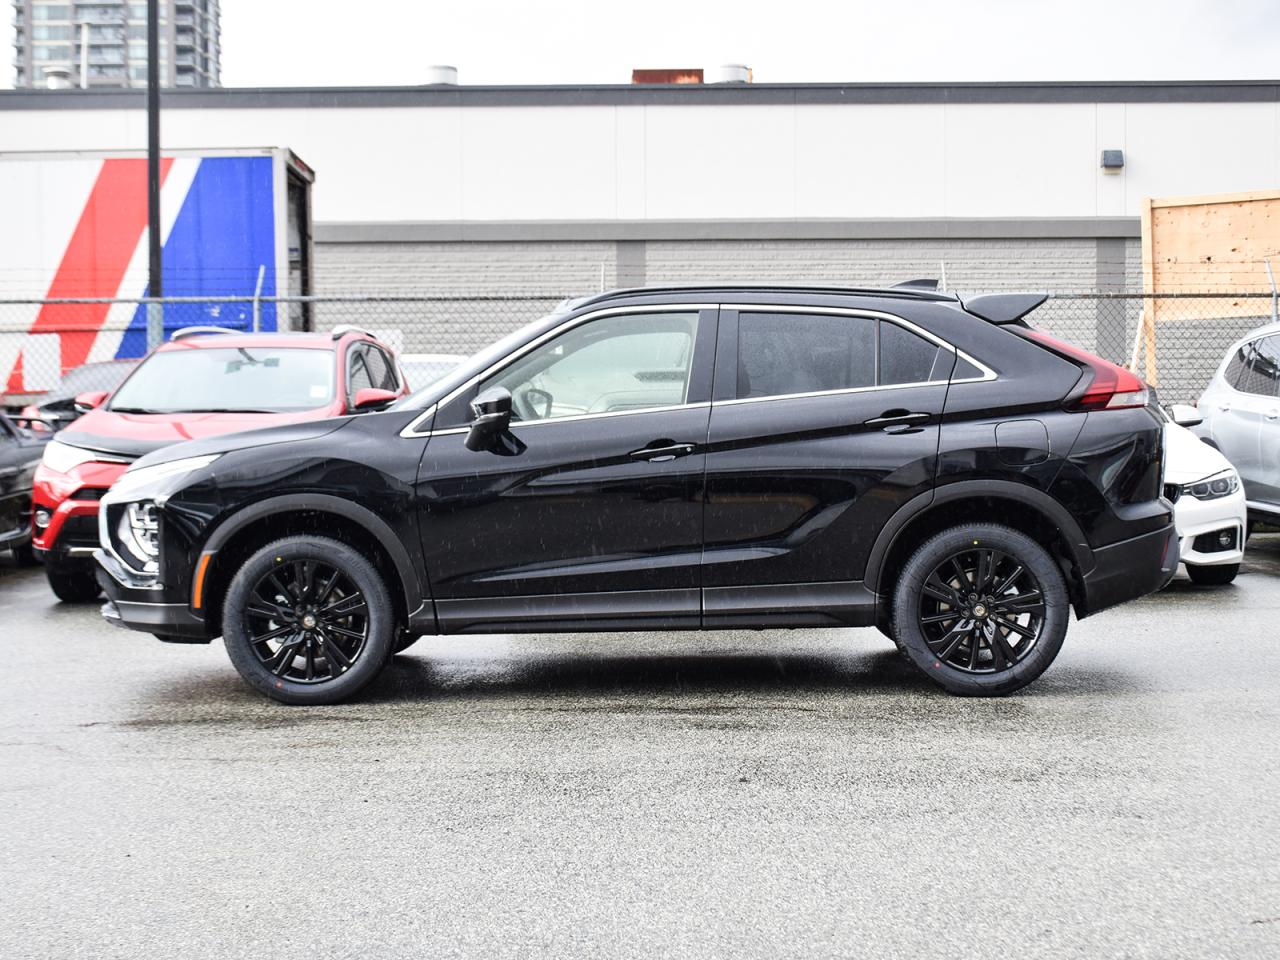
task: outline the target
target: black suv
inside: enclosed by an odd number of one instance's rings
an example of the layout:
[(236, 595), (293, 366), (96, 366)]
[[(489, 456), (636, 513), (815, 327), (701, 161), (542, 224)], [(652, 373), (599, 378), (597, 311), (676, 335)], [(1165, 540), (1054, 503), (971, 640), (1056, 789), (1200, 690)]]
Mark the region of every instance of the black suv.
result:
[(286, 703), (330, 703), (354, 694), (421, 634), (876, 625), (928, 679), (956, 694), (1004, 694), (1024, 686), (1049, 667), (1064, 640), (1070, 605), (1080, 618), (1159, 589), (1178, 562), (1171, 507), (1162, 497), (1163, 432), (1145, 385), (1132, 374), (1028, 326), (1022, 318), (1046, 299), (1042, 294), (1001, 294), (959, 299), (916, 286), (880, 290), (725, 286), (620, 291), (571, 302), (477, 355), (444, 379), (385, 412), (286, 426), (170, 447), (138, 460), (103, 500), (99, 578), (110, 599), (103, 615), (166, 640), (205, 642), (221, 634), (236, 669), (256, 689)]

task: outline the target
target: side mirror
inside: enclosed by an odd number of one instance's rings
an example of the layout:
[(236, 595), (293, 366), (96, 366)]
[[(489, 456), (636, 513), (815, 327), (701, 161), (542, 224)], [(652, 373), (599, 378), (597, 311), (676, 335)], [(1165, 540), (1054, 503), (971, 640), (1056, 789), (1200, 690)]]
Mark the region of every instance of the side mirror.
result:
[(100, 406), (105, 402), (109, 395), (108, 391), (99, 390), (81, 393), (74, 398), (74, 406), (78, 414), (84, 414)]
[(510, 391), (503, 387), (495, 387), (481, 393), (471, 404), (473, 419), (465, 444), (467, 449), (476, 452), (491, 449), (496, 439), (509, 429), (512, 411), (512, 397)]
[(359, 412), (380, 410), (388, 406), (399, 398), (399, 394), (380, 388), (365, 387), (356, 391), (352, 400), (352, 409)]
[(1168, 414), (1173, 423), (1188, 428), (1201, 424), (1204, 420), (1197, 408), (1187, 404), (1173, 404), (1168, 409)]

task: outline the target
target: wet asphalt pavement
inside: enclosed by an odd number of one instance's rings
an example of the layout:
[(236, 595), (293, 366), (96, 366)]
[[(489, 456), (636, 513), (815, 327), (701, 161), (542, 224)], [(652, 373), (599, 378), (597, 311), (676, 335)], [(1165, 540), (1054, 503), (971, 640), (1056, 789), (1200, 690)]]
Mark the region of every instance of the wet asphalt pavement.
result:
[(0, 953), (3, 957), (925, 957), (1280, 957), (1280, 535), (1253, 540), (1247, 568), (1231, 588), (1199, 589), (1181, 577), (1164, 593), (1072, 625), (1060, 659), (1032, 688), (1005, 700), (953, 700), (915, 678), (874, 630), (422, 639), (358, 702), (331, 708), (283, 708), (251, 692), (234, 673), (221, 646), (172, 647), (102, 624), (95, 608), (57, 605), (38, 571), (0, 565), (0, 655), (5, 681), (0, 711)]

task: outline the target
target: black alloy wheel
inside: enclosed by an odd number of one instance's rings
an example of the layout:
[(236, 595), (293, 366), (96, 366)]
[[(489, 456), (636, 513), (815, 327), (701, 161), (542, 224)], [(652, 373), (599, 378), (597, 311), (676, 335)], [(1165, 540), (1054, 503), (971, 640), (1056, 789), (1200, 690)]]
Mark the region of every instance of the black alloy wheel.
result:
[(1065, 637), (1069, 614), (1069, 599), (1062, 570), (1045, 548), (1023, 532), (997, 524), (968, 524), (940, 532), (916, 548), (902, 568), (894, 589), (892, 621), (895, 641), (908, 661), (932, 682), (955, 694), (985, 696), (1008, 694), (1035, 680), (1055, 659)]
[(365, 650), (369, 627), (368, 604), (363, 592), (339, 568), (319, 560), (301, 559), (277, 566), (261, 577), (253, 587), (250, 602), (244, 614), (251, 646), (260, 663), (273, 675), (296, 683), (311, 684), (335, 679), (352, 666)]
[(997, 673), (1011, 668), (1031, 653), (1045, 623), (1045, 600), (1040, 583), (1025, 565), (1000, 550), (984, 545), (952, 554), (935, 567), (924, 582), (919, 601), (918, 620), (924, 639), (939, 661), (968, 673)]
[(276, 700), (292, 704), (331, 704), (351, 696), (375, 678), (390, 658), (397, 633), (396, 611), (382, 577), (369, 559), (349, 545), (324, 537), (297, 536), (270, 543), (251, 556), (230, 581), (223, 606), (223, 639), (232, 663), (247, 683)]

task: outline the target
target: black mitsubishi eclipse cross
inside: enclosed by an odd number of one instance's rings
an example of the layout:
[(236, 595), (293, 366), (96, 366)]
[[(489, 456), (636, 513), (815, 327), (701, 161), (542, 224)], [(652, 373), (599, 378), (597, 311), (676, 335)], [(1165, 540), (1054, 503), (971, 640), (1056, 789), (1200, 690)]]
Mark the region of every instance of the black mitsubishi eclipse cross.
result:
[(927, 679), (956, 694), (1003, 695), (1030, 683), (1050, 665), (1064, 641), (1070, 606), (1080, 618), (1161, 588), (1178, 562), (1171, 506), (1162, 496), (1163, 431), (1145, 384), (1128, 372), (1038, 331), (1024, 321), (1045, 295), (1003, 294), (959, 299), (914, 285), (883, 290), (732, 286), (618, 291), (571, 302), (474, 357), (448, 377), (385, 411), (172, 446), (138, 460), (102, 501), (98, 558), (107, 618), (171, 641), (205, 642), (222, 635), (234, 666), (253, 688), (286, 703), (322, 704), (350, 697), (376, 677), (391, 656), (424, 634), (878, 625)]

